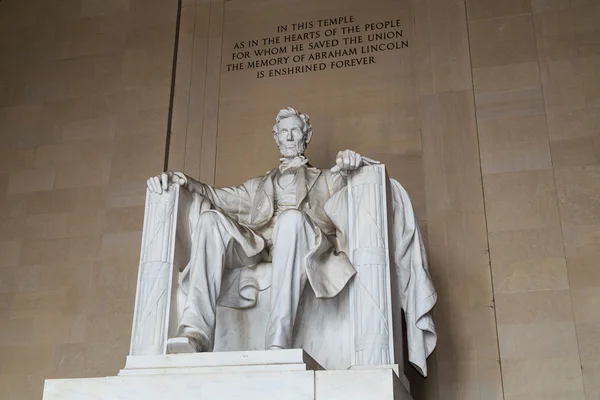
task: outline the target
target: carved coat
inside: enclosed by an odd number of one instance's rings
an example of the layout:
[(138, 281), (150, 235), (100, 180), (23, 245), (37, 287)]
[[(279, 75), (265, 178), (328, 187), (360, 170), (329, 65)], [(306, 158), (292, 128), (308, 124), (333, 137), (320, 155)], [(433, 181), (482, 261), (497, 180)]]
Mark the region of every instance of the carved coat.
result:
[[(397, 296), (405, 313), (409, 360), (423, 376), (427, 375), (426, 360), (436, 346), (437, 337), (432, 317), (432, 309), (438, 299), (429, 274), (424, 246), (408, 194), (397, 181), (390, 179), (391, 217), (391, 259)], [(322, 242), (329, 241), (335, 245), (334, 249), (329, 246), (320, 246), (307, 257), (307, 274), (309, 282), (318, 298), (331, 298), (337, 295), (356, 272), (346, 255), (348, 231), (348, 198), (345, 179), (341, 174), (309, 167), (299, 169), (297, 176), (297, 208), (311, 217), (323, 233)], [(202, 196), (233, 218), (240, 229), (237, 233), (238, 240), (248, 256), (256, 255), (265, 250), (265, 241), (257, 232), (269, 222), (274, 212), (274, 181), (279, 169), (274, 169), (263, 178), (252, 178), (239, 186), (220, 189), (194, 182), (196, 193), (190, 210), (191, 230), (196, 230), (200, 212), (204, 208)], [(229, 270), (224, 274), (219, 304), (226, 307), (247, 308), (255, 306), (259, 291), (267, 289), (270, 285), (270, 263), (261, 262), (254, 266)], [(185, 296), (187, 270), (180, 274), (180, 289)]]
[[(324, 211), (325, 204), (333, 194), (346, 186), (346, 179), (339, 173), (333, 173), (329, 170), (321, 170), (308, 165), (299, 167), (296, 174), (296, 208), (309, 216), (321, 230), (317, 247), (307, 255), (306, 271), (308, 280), (318, 298), (331, 298), (337, 296), (356, 271), (345, 253), (336, 251), (336, 242), (334, 236), (337, 229)], [(192, 183), (196, 192), (208, 199), (212, 206), (222, 211), (235, 221), (230, 232), (250, 258), (264, 251), (266, 246), (265, 239), (258, 233), (273, 219), (275, 198), (274, 179), (279, 175), (279, 168), (274, 168), (264, 177), (252, 178), (237, 187), (216, 188), (196, 182)], [(266, 289), (270, 286), (270, 263), (260, 262), (256, 266), (225, 270), (219, 304), (224, 306), (236, 308), (249, 308), (256, 304), (257, 292)], [(186, 271), (184, 270), (180, 278), (185, 285)], [(193, 216), (200, 212), (192, 212)]]

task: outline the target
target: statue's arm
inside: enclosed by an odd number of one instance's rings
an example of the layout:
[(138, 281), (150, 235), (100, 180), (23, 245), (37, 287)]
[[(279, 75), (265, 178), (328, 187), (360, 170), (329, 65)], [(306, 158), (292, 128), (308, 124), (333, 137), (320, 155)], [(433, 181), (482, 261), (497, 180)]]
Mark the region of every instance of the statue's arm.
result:
[(214, 205), (229, 214), (238, 214), (251, 207), (251, 202), (254, 184), (255, 179), (251, 179), (240, 185), (236, 186), (217, 188), (207, 184), (201, 183), (195, 180), (190, 178), (188, 190), (198, 193), (208, 199)]
[(185, 188), (192, 193), (197, 193), (206, 198), (215, 206), (230, 214), (237, 214), (243, 211), (250, 206), (252, 190), (255, 179), (251, 179), (238, 186), (219, 188), (215, 188), (210, 185), (202, 183), (180, 172), (165, 172), (158, 176), (152, 177), (147, 181), (147, 187), (152, 192), (160, 194), (168, 190), (169, 184), (177, 184)]
[(347, 185), (347, 174), (340, 171), (334, 172), (329, 171), (331, 170), (327, 170), (323, 172), (327, 173), (326, 174), (327, 182), (330, 196), (332, 196)]

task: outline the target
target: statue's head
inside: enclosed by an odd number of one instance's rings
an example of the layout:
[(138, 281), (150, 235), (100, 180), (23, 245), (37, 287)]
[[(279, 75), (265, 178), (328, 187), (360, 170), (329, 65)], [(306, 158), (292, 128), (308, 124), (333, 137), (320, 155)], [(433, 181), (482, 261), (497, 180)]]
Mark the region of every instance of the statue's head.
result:
[(312, 137), (312, 128), (310, 124), (310, 117), (306, 114), (302, 114), (293, 108), (290, 107), (280, 110), (275, 119), (276, 122), (273, 128), (273, 133), (274, 139), (279, 148), (281, 157), (292, 158), (298, 156), (303, 155), (306, 148)]

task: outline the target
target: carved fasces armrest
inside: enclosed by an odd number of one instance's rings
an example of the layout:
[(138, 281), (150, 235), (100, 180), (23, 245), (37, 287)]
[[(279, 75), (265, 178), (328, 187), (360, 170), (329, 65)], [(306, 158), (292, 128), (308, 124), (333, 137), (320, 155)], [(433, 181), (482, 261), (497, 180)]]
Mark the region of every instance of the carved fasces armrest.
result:
[(189, 218), (192, 206), (207, 207), (201, 199), (194, 200), (194, 194), (176, 184), (170, 184), (168, 189), (161, 194), (147, 190), (138, 279), (137, 284), (130, 352), (130, 355), (151, 355), (166, 354), (166, 341), (176, 322), (176, 303), (173, 285), (177, 278), (179, 271), (183, 269), (189, 260), (191, 243)]
[(348, 249), (350, 260), (358, 272), (350, 286), (350, 303), (353, 332), (352, 366), (396, 364), (392, 306), (392, 292), (390, 271), (388, 219), (388, 179), (384, 164), (364, 166), (348, 174)]

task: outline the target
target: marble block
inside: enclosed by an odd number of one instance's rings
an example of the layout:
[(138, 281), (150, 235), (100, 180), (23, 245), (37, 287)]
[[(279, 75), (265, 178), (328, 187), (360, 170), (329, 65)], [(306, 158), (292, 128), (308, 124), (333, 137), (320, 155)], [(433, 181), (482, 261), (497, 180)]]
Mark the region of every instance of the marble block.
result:
[(287, 349), (283, 350), (257, 351), (213, 352), (143, 356), (127, 356), (126, 367), (119, 372), (119, 376), (167, 374), (212, 373), (221, 372), (225, 373), (244, 372), (295, 371), (318, 370), (323, 369), (311, 356), (301, 349)]
[(315, 371), (281, 371), (279, 372), (220, 373), (199, 373), (134, 376), (123, 376), (100, 378), (46, 380), (43, 400), (162, 400), (166, 399), (191, 400), (243, 399), (248, 400), (280, 399), (299, 400), (315, 400)]
[(315, 397), (316, 400), (361, 400), (365, 399), (376, 400), (412, 400), (412, 398), (396, 374), (392, 369), (355, 369), (351, 370), (319, 371), (315, 374), (315, 386), (316, 390)]
[(43, 400), (112, 400), (131, 399), (160, 400), (164, 399), (193, 400), (242, 399), (249, 400), (281, 399), (292, 400), (332, 400), (336, 399), (351, 400), (367, 399), (378, 400), (412, 400), (393, 368), (361, 369), (326, 371), (302, 349), (288, 350), (227, 352), (148, 356), (128, 356), (126, 367), (115, 377), (75, 379), (46, 379)]

